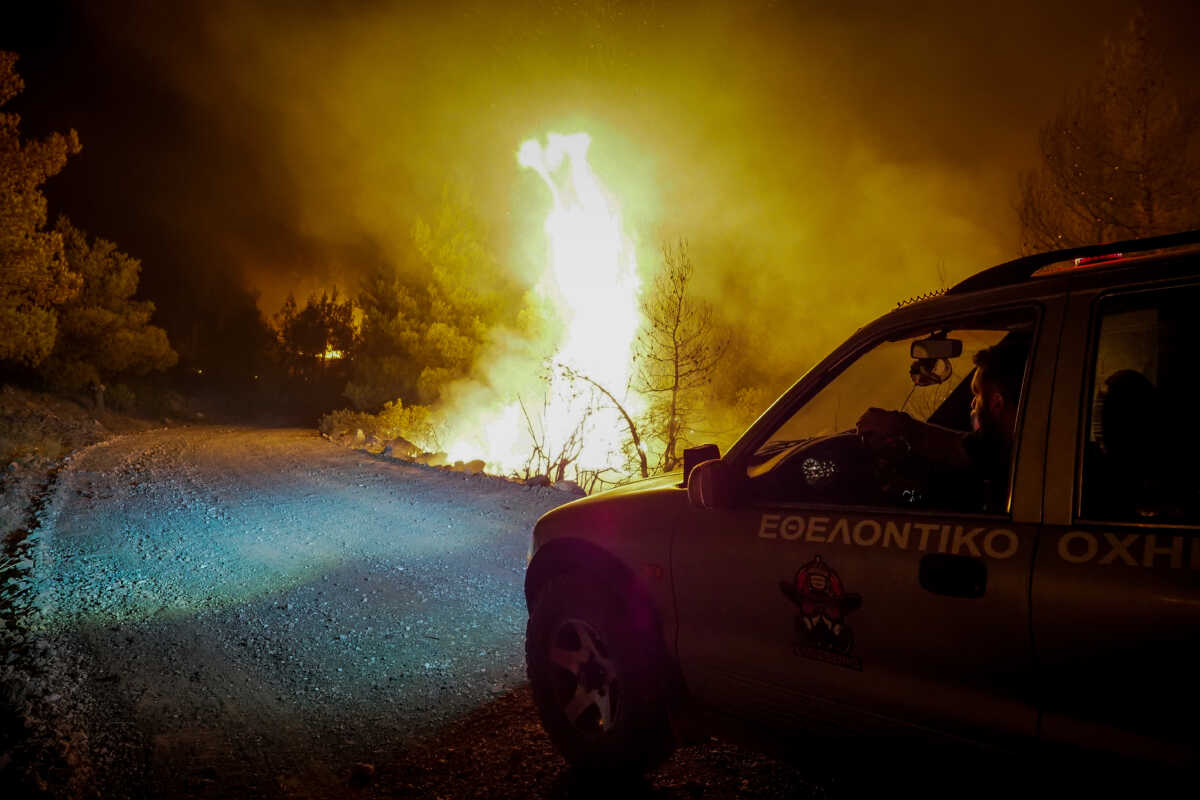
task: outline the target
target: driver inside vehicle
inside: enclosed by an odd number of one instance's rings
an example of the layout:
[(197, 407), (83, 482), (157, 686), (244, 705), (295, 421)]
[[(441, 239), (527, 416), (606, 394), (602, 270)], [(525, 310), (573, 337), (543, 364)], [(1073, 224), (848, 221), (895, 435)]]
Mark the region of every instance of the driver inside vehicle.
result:
[(919, 458), (944, 470), (964, 473), (963, 477), (978, 490), (983, 510), (997, 510), (1006, 500), (1020, 393), (1028, 352), (1028, 343), (1022, 337), (1008, 337), (996, 344), (980, 350), (974, 356), (975, 369), (971, 382), (971, 432), (965, 432), (918, 420), (903, 411), (893, 411), (872, 407), (862, 414), (857, 423), (858, 432), (864, 442), (874, 450), (894, 449), (898, 445)]

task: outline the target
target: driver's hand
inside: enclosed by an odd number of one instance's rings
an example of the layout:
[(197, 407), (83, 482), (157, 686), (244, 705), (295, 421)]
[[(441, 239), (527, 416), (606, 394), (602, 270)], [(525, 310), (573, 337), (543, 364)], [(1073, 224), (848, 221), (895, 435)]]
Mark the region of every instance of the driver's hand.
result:
[(906, 439), (906, 435), (911, 429), (913, 419), (906, 412), (892, 411), (871, 407), (858, 419), (857, 426), (859, 434), (867, 444), (874, 446), (886, 444), (887, 442)]

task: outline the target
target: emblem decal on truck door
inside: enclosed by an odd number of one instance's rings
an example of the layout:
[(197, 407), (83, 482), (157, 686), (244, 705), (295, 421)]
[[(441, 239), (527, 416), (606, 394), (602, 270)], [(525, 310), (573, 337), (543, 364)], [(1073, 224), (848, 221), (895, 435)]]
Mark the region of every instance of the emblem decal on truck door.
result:
[(798, 607), (800, 612), (795, 621), (796, 638), (792, 650), (797, 655), (861, 671), (861, 659), (852, 655), (854, 640), (853, 631), (845, 622), (846, 616), (862, 607), (861, 594), (845, 593), (841, 577), (818, 555), (797, 570), (791, 581), (780, 581), (781, 592)]

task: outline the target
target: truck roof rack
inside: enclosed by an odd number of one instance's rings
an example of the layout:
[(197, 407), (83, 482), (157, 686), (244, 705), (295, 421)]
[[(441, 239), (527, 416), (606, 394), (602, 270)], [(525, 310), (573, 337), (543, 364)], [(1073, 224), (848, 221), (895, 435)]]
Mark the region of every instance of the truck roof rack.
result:
[(1200, 245), (1200, 230), (1191, 231), (1124, 241), (1091, 245), (1026, 256), (984, 270), (961, 281), (948, 290), (946, 294), (958, 294), (1018, 283), (1028, 280), (1045, 267), (1062, 262), (1080, 259), (1096, 259), (1095, 264), (1104, 263), (1104, 256), (1120, 257), (1120, 256), (1192, 245)]

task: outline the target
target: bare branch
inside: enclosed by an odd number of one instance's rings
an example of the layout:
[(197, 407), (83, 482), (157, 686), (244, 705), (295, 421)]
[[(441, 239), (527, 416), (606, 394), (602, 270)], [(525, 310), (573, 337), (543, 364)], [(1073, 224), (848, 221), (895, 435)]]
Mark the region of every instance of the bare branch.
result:
[(645, 423), (662, 446), (659, 468), (668, 472), (677, 466), (689, 426), (686, 417), (693, 411), (688, 399), (689, 394), (711, 383), (712, 375), (728, 348), (729, 338), (718, 331), (714, 322), (712, 305), (692, 295), (691, 284), (694, 270), (686, 240), (681, 239), (673, 245), (667, 243), (662, 246), (663, 271), (656, 279), (642, 306), (647, 322), (647, 331), (639, 340), (639, 359), (638, 390), (656, 398)]
[(606, 396), (626, 421), (634, 447), (639, 456), (641, 476), (644, 478), (649, 476), (647, 458), (635, 423), (631, 416), (624, 407), (611, 392), (598, 382), (588, 376), (576, 371), (565, 365), (560, 365), (563, 372), (568, 378), (583, 380)]

